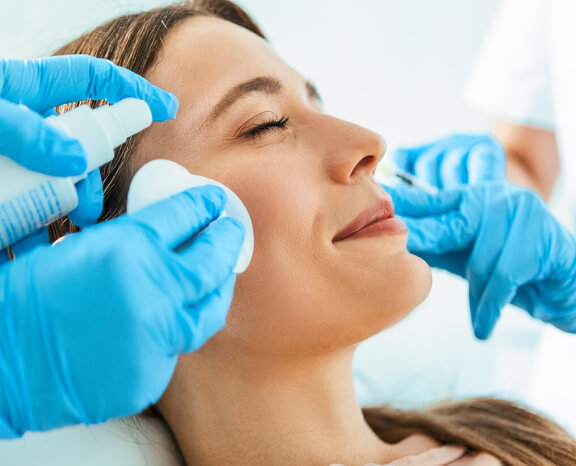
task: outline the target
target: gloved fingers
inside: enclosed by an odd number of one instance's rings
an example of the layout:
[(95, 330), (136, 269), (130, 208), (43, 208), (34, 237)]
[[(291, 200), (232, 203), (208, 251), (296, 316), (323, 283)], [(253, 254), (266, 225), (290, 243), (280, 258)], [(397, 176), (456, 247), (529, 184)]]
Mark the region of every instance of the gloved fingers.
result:
[(1, 97), (16, 103), (22, 103), (40, 113), (62, 104), (81, 101), (89, 98), (94, 100), (105, 99), (112, 104), (127, 97), (140, 98), (148, 103), (155, 121), (164, 121), (175, 117), (178, 106), (178, 102), (175, 96), (151, 84), (144, 78), (107, 60), (84, 55), (66, 55), (32, 60), (0, 60), (0, 83)]
[(485, 340), (490, 337), (497, 322), (500, 317), (501, 311), (507, 304), (511, 303), (516, 293), (517, 288), (508, 277), (501, 274), (496, 267), (486, 282), (484, 277), (475, 277), (473, 274), (468, 277), (469, 283), (469, 298), (471, 317), (475, 336), (481, 340)]
[(457, 190), (443, 191), (433, 194), (405, 186), (398, 186), (394, 187), (385, 187), (391, 196), (395, 207), (395, 211), (406, 225), (409, 231), (408, 240), (408, 249), (414, 253), (431, 253), (438, 254), (447, 252), (463, 250), (469, 247), (476, 234), (476, 224), (467, 219), (460, 209), (461, 203), (463, 199), (462, 192)]
[(83, 147), (80, 142), (48, 123), (36, 113), (16, 104), (0, 99), (0, 154), (7, 156), (28, 169), (55, 176), (73, 176), (82, 174), (87, 169), (87, 156)]
[(57, 116), (59, 115), (54, 108), (50, 108), (42, 113), (42, 117), (45, 118), (47, 118), (53, 116)]
[(78, 207), (67, 215), (75, 225), (82, 228), (92, 224), (97, 221), (101, 214), (103, 206), (103, 189), (100, 171), (97, 169), (89, 173), (87, 178), (76, 184), (79, 201)]
[(245, 233), (243, 225), (237, 220), (226, 216), (214, 222), (192, 240), (189, 245), (178, 253), (181, 260), (181, 274), (179, 282), (184, 294), (190, 301), (194, 301), (218, 288), (228, 275), (232, 273), (237, 261)]
[(462, 136), (450, 136), (421, 145), (407, 148), (398, 148), (392, 155), (392, 159), (397, 167), (418, 177), (430, 184), (439, 188), (444, 187), (437, 183), (439, 175), (439, 166), (444, 154), (454, 146), (454, 140)]
[(0, 267), (4, 264), (8, 262), (10, 259), (9, 253), (7, 248), (4, 248), (0, 250)]
[(469, 156), (468, 148), (463, 146), (456, 146), (445, 152), (439, 169), (440, 173), (439, 178), (442, 184), (442, 188), (454, 189), (468, 183), (468, 179), (469, 175), (467, 171), (467, 163)]
[(442, 254), (450, 252), (461, 251), (468, 249), (471, 245), (475, 236), (475, 232), (466, 218), (459, 211), (455, 211), (450, 213), (436, 216), (415, 218), (409, 217), (400, 217), (407, 227), (409, 232), (407, 246), (409, 251), (417, 255), (426, 253), (433, 254)]
[(42, 228), (32, 233), (26, 237), (12, 245), (11, 246), (12, 251), (16, 259), (26, 254), (38, 246), (45, 245), (49, 244), (49, 233), (47, 227), (42, 227)]
[(462, 200), (462, 193), (456, 190), (442, 191), (432, 194), (416, 188), (401, 184), (393, 186), (382, 185), (382, 188), (391, 196), (395, 211), (399, 215), (410, 217), (420, 217), (437, 215), (455, 210), (459, 207)]
[(437, 188), (442, 189), (443, 185), (440, 175), (440, 168), (442, 164), (442, 157), (443, 153), (438, 151), (434, 145), (427, 150), (422, 151), (414, 162), (413, 165), (413, 172), (416, 177)]
[(227, 199), (225, 192), (220, 188), (210, 185), (186, 190), (167, 199), (151, 205), (127, 217), (136, 223), (144, 226), (149, 229), (166, 244), (172, 249), (180, 245), (200, 231), (220, 215), (224, 209)]
[(408, 147), (396, 149), (391, 155), (392, 162), (400, 169), (405, 171), (411, 174), (414, 174), (414, 164), (418, 158), (421, 153), (428, 145), (422, 146), (408, 148)]
[(565, 332), (574, 334), (576, 331), (576, 313), (573, 307), (566, 309), (540, 309), (546, 306), (541, 306), (538, 312), (534, 313), (534, 317), (555, 327)]
[(475, 144), (471, 149), (467, 160), (469, 179), (469, 184), (476, 184), (487, 181), (501, 181), (506, 180), (506, 159), (503, 147), (491, 137), (485, 137), (482, 143)]
[(447, 253), (437, 254), (417, 253), (416, 255), (425, 261), (431, 267), (441, 269), (465, 278), (466, 272), (465, 268), (469, 251), (465, 250), (457, 251)]
[(492, 334), (501, 313), (501, 309), (492, 304), (487, 304), (480, 310), (475, 311), (476, 316), (472, 317), (474, 336), (480, 340), (487, 340)]
[(174, 351), (180, 353), (187, 353), (195, 351), (205, 344), (207, 340), (225, 327), (226, 319), (232, 301), (236, 275), (232, 272), (224, 281), (219, 288), (209, 295), (187, 307), (178, 314), (174, 345)]

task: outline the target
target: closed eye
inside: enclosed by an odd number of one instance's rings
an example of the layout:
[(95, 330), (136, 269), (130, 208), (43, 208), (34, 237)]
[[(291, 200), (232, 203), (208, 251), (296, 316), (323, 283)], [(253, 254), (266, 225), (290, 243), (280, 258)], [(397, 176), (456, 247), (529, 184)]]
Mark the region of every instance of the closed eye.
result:
[(286, 129), (289, 118), (283, 115), (280, 119), (276, 118), (266, 121), (248, 129), (240, 134), (240, 137), (243, 138), (250, 139), (254, 141), (258, 140), (267, 133), (276, 129)]

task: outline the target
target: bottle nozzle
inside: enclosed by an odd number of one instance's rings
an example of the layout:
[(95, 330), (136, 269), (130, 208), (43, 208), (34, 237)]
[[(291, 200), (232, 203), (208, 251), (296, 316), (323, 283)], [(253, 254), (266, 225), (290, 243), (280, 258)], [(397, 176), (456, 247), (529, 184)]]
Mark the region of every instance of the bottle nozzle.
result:
[(94, 111), (101, 125), (105, 127), (112, 146), (116, 147), (125, 142), (127, 138), (141, 131), (151, 125), (152, 121), (152, 115), (150, 109), (145, 101), (133, 98), (126, 98), (113, 105), (100, 107)]

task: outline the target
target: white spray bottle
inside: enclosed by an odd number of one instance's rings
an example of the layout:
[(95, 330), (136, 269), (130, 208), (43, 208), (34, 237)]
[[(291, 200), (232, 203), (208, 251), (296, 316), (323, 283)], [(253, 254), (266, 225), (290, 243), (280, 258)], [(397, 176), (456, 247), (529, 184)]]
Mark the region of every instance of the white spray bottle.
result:
[(114, 148), (125, 142), (127, 138), (148, 127), (152, 121), (152, 115), (146, 102), (128, 97), (114, 105), (93, 109), (85, 105), (76, 108), (62, 115), (46, 118), (49, 122), (80, 141), (88, 155), (88, 168), (83, 175), (72, 177), (55, 177), (28, 170), (7, 157), (0, 155), (0, 250), (14, 243), (53, 221), (66, 215), (77, 207), (78, 199), (75, 184), (86, 177), (89, 172), (111, 161), (114, 156)]

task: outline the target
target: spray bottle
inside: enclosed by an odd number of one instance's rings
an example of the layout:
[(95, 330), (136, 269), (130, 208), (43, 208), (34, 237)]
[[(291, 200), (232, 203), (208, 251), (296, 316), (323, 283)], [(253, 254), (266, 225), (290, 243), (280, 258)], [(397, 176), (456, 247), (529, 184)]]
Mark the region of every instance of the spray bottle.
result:
[(75, 184), (85, 178), (89, 172), (111, 161), (114, 156), (114, 148), (125, 142), (127, 138), (148, 127), (152, 121), (152, 115), (146, 102), (137, 99), (127, 98), (113, 105), (92, 109), (86, 105), (80, 106), (62, 115), (46, 118), (49, 122), (81, 142), (88, 156), (88, 167), (84, 174), (73, 177), (55, 177), (36, 172), (23, 167), (7, 157), (0, 155), (0, 250), (18, 241), (51, 222), (66, 215), (77, 207), (78, 199)]

